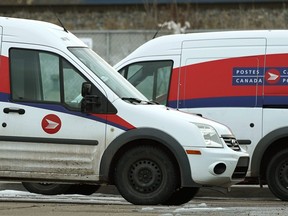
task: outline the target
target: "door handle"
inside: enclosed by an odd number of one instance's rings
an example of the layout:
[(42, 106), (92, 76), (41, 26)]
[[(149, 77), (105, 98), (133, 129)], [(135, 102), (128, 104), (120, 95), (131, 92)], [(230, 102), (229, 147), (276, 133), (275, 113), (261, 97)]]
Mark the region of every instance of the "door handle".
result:
[(17, 113), (21, 115), (23, 115), (25, 112), (25, 110), (21, 108), (5, 108), (4, 107), (3, 112), (7, 114), (12, 113)]

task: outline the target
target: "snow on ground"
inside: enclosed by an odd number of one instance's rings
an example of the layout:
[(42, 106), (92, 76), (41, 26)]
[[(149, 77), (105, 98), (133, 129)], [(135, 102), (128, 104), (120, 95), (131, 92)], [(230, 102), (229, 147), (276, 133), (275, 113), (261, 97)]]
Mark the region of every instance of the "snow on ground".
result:
[(24, 191), (10, 190), (3, 190), (1, 191), (0, 192), (0, 201), (19, 201), (40, 202), (46, 202), (73, 203), (86, 203), (91, 204), (95, 203), (100, 204), (104, 203), (115, 204), (129, 204), (125, 199), (118, 195), (109, 195), (96, 193), (90, 196), (74, 194), (64, 195), (44, 195), (36, 194)]
[[(92, 204), (97, 204), (120, 205), (132, 205), (119, 195), (115, 195), (98, 193), (88, 196), (75, 194), (63, 195), (52, 195), (54, 196), (36, 194), (24, 191), (10, 190), (0, 190), (0, 201), (33, 202), (56, 203), (69, 203)], [(155, 212), (164, 213), (160, 216), (168, 216), (175, 215), (188, 214), (192, 212), (207, 211), (207, 210), (212, 211), (223, 211), (223, 208), (208, 207), (206, 203), (202, 203), (194, 204), (190, 202), (186, 204), (179, 206), (134, 206), (136, 212), (147, 213)]]

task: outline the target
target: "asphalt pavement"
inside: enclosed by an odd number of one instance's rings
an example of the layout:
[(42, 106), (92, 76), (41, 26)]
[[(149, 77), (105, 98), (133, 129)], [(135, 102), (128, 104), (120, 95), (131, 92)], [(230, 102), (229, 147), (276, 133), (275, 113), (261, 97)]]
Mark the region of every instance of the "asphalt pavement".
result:
[[(201, 188), (196, 196), (197, 197), (221, 197), (221, 198), (225, 197), (230, 198), (228, 197), (239, 198), (276, 198), (270, 191), (268, 187), (265, 184), (262, 188), (258, 185), (235, 185), (230, 188), (230, 192), (224, 189), (214, 188)], [(9, 182), (0, 182), (0, 190), (13, 190), (26, 191), (26, 190), (22, 185), (21, 183)], [(110, 194), (119, 194), (119, 193), (116, 187), (108, 185), (109, 186), (101, 186), (97, 193)]]
[[(239, 198), (273, 198), (277, 198), (272, 194), (267, 185), (263, 185), (265, 186), (261, 187), (258, 185), (235, 185), (231, 187), (229, 191), (225, 189), (215, 188), (201, 188), (197, 194), (196, 197), (225, 197), (230, 198), (228, 197)], [(112, 186), (103, 186), (96, 192), (98, 193), (115, 194), (119, 194), (119, 193), (116, 187)]]

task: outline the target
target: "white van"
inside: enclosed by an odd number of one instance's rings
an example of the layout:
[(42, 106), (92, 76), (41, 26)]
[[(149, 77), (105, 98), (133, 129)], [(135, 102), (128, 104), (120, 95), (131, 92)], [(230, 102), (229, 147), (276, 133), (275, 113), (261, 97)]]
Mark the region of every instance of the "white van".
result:
[(288, 39), (288, 30), (258, 30), (256, 31), (237, 31), (197, 33), (165, 36), (154, 39), (143, 45), (117, 64), (115, 68), (149, 99), (179, 110), (198, 114), (225, 124), (231, 128), (242, 147), (247, 150), (251, 157), (251, 162), (246, 178), (247, 183), (257, 182), (264, 184), (268, 183), (270, 189), (277, 197), (283, 200), (288, 200)]
[(125, 79), (82, 42), (64, 28), (46, 22), (0, 17), (0, 111), (1, 126), (0, 133), (0, 179), (26, 182), (26, 186), (35, 182), (55, 183), (88, 184), (115, 184), (123, 197), (130, 202), (136, 204), (181, 204), (191, 200), (200, 186), (211, 186), (228, 187), (244, 180), (249, 164), (249, 155), (241, 149), (229, 128), (216, 122), (194, 115), (187, 114), (150, 102)]

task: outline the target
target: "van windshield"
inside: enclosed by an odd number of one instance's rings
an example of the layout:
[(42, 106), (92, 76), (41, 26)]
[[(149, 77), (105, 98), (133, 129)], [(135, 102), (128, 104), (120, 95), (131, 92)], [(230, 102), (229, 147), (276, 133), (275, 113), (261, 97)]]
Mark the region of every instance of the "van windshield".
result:
[(77, 47), (69, 48), (69, 50), (86, 66), (97, 76), (111, 89), (113, 90), (115, 94), (122, 98), (134, 98), (138, 99), (142, 101), (147, 101), (147, 98), (141, 93), (122, 76), (111, 66), (98, 55), (89, 48)]

